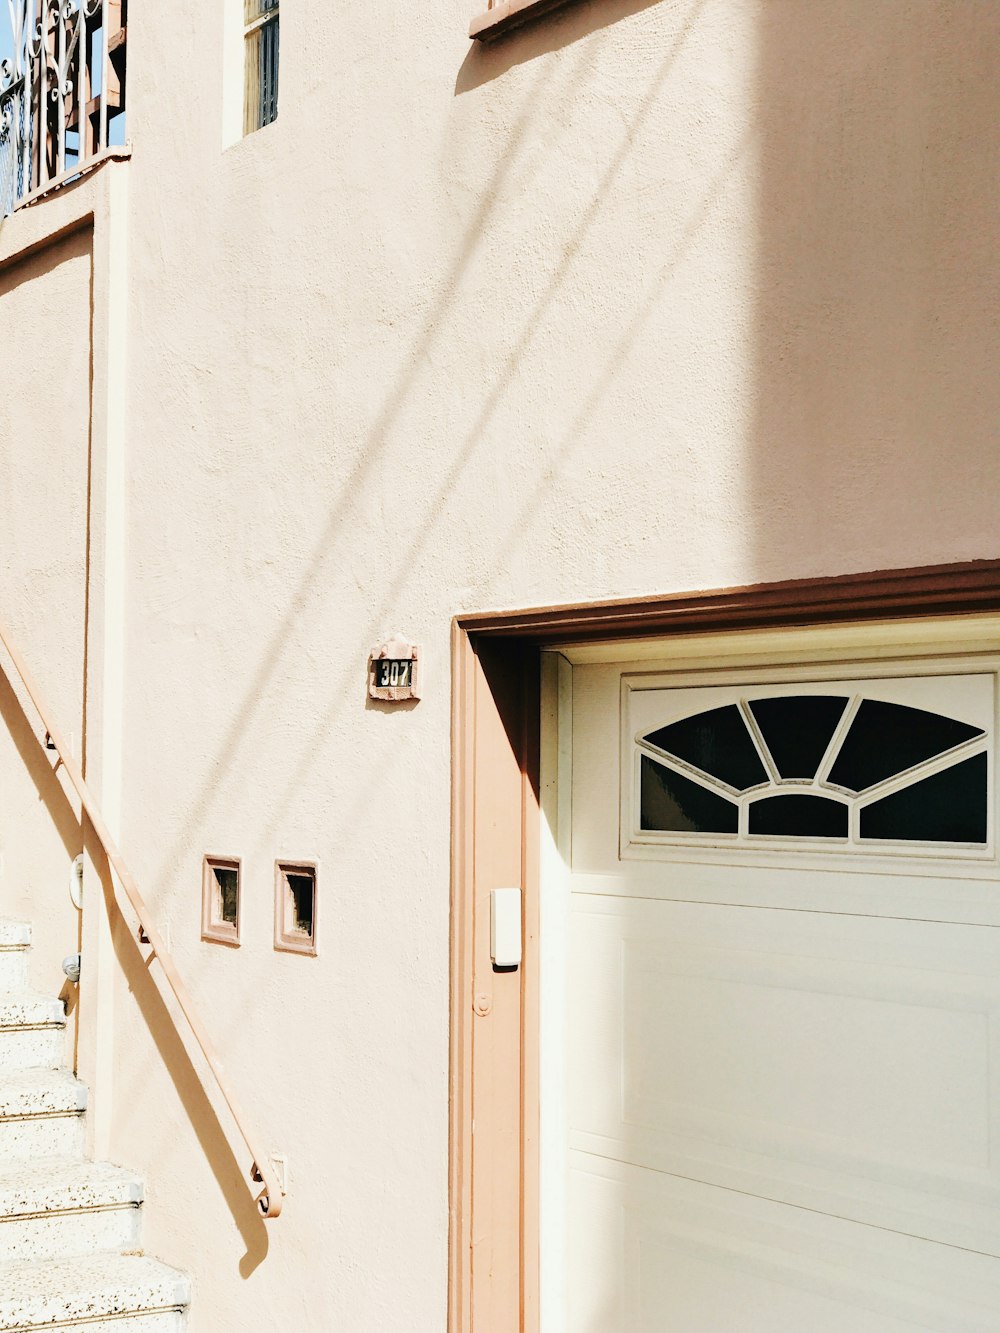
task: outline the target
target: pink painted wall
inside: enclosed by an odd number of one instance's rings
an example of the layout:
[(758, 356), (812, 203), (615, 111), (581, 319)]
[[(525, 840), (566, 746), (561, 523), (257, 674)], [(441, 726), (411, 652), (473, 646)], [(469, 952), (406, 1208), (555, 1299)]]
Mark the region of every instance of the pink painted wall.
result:
[[(226, 27), (219, 12), (187, 18), (173, 6), (136, 6), (129, 23), (128, 310), (123, 841), (246, 1101), (292, 1169), (285, 1217), (267, 1232), (253, 1216), (241, 1174), (134, 958), (123, 954), (138, 1002), (123, 993), (116, 1008), (112, 1151), (148, 1173), (147, 1248), (195, 1274), (194, 1333), (257, 1328), (441, 1331), (446, 1308), (449, 830), (449, 622), (457, 611), (621, 596), (1000, 555), (996, 292), (999, 9), (989, 3), (838, 0), (820, 10), (793, 0), (589, 0), (487, 49), (468, 46), (462, 9), (376, 2), (325, 14), (290, 4), (282, 16), (280, 118), (265, 131), (226, 147)], [(323, 925), (319, 959), (272, 952), (272, 863), (277, 856), (318, 858)], [(205, 852), (244, 858), (244, 945), (236, 952), (200, 942), (200, 865)], [(397, 628), (423, 646), (426, 697), (409, 712), (366, 705), (366, 652)]]
[[(0, 272), (0, 319), (5, 346), (0, 375), (0, 617), (29, 661), (79, 756), (84, 722), (84, 670), (90, 397), (91, 237), (85, 229)], [(46, 993), (57, 994), (64, 983), (61, 958), (79, 948), (79, 923), (68, 893), (68, 865), (83, 847), (78, 818), (53, 771), (55, 758), (41, 749), (23, 712), (24, 692), (0, 679), (0, 872), (3, 915), (37, 922), (31, 982)]]

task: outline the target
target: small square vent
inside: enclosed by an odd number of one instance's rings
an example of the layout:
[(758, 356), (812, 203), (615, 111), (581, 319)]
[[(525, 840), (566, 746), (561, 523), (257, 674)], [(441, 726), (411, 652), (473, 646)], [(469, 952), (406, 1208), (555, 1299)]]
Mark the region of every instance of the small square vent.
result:
[(275, 935), (274, 946), (276, 950), (313, 955), (317, 954), (317, 865), (313, 862), (291, 861), (277, 861), (275, 865)]
[(239, 859), (206, 855), (203, 864), (202, 938), (207, 941), (238, 947), (240, 943), (241, 899), (241, 863)]

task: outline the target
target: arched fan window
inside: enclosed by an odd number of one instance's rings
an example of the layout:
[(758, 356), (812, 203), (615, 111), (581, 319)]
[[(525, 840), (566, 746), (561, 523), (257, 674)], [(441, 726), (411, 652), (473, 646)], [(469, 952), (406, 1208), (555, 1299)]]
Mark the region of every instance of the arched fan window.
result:
[(801, 694), (738, 701), (678, 720), (636, 737), (639, 750), (639, 823), (642, 831), (678, 834), (745, 835), (750, 838), (800, 838), (864, 842), (878, 841), (984, 845), (988, 835), (988, 778), (985, 730), (948, 716), (896, 703), (850, 695)]

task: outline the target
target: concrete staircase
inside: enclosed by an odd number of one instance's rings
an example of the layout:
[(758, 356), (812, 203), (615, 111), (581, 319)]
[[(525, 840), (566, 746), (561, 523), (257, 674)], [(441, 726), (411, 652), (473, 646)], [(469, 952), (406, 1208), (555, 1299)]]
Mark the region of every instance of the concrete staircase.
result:
[(190, 1292), (186, 1276), (140, 1254), (140, 1207), (143, 1195), (142, 1181), (124, 1168), (84, 1160), (84, 1116), (88, 1090), (64, 1066), (64, 1014), (61, 1002), (27, 989), (27, 955), (30, 944), (30, 926), (0, 919), (0, 1333), (80, 1329), (87, 1333), (182, 1333)]

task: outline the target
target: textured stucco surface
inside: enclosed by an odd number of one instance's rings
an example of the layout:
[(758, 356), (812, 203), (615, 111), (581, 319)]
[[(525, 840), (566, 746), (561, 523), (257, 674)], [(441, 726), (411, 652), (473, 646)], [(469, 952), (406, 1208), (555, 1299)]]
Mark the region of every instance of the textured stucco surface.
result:
[[(467, 45), (463, 8), (374, 3), (325, 16), (292, 4), (282, 13), (280, 114), (275, 126), (222, 151), (223, 21), (150, 4), (130, 12), (129, 316), (123, 842), (253, 1116), (290, 1162), (292, 1189), (283, 1219), (265, 1232), (167, 1023), (127, 945), (121, 947), (134, 997), (116, 1005), (113, 1153), (147, 1178), (146, 1247), (195, 1276), (194, 1333), (260, 1328), (441, 1333), (446, 1305), (448, 1062), (449, 619), (458, 611), (611, 597), (1000, 555), (995, 194), (1000, 10), (992, 3), (837, 0), (821, 9), (795, 0), (590, 0), (484, 51)], [(320, 861), (320, 958), (272, 952), (272, 865), (279, 855)], [(425, 698), (407, 711), (365, 705), (366, 652), (397, 628), (423, 646)], [(243, 946), (236, 952), (199, 942), (202, 853), (243, 857)]]
[[(6, 332), (0, 361), (0, 616), (24, 654), (77, 754), (82, 741), (85, 622), (90, 398), (91, 234), (83, 229), (0, 271), (0, 324)], [(4, 913), (38, 923), (31, 960), (32, 980), (43, 991), (56, 995), (62, 985), (61, 958), (78, 948), (77, 916), (67, 896), (68, 864), (82, 845), (79, 826), (52, 773), (52, 762), (33, 737), (15, 693), (0, 679), (0, 852)]]

